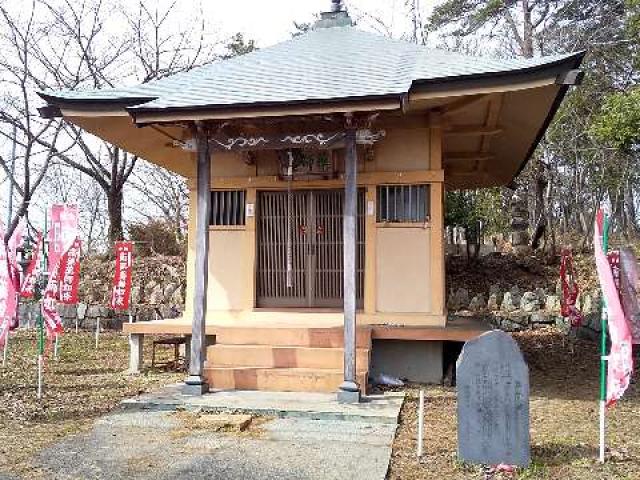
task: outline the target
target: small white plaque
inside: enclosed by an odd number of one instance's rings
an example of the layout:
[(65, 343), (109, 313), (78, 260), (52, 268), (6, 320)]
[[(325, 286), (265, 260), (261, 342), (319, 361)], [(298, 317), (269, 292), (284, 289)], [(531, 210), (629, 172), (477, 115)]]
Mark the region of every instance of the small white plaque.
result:
[(374, 216), (375, 214), (375, 205), (374, 201), (371, 201), (371, 200), (367, 202), (367, 215), (370, 216)]
[(254, 217), (255, 213), (255, 204), (251, 203), (247, 203), (246, 206), (246, 217), (249, 218)]

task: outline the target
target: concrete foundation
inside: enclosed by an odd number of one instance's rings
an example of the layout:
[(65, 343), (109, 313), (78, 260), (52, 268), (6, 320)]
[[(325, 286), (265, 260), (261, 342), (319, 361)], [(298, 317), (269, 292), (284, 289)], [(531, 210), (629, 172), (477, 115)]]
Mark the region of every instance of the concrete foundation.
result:
[(377, 340), (373, 340), (372, 357), (370, 369), (370, 377), (374, 382), (376, 377), (382, 373), (417, 383), (431, 383), (438, 384), (442, 382), (443, 374), (443, 342), (437, 341)]

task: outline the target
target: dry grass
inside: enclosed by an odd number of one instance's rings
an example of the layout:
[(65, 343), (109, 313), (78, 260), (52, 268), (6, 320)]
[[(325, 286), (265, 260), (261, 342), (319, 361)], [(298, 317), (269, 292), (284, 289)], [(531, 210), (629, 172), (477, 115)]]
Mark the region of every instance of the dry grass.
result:
[[(529, 365), (531, 377), (531, 418), (532, 464), (529, 469), (517, 473), (516, 478), (562, 480), (640, 479), (640, 393), (634, 383), (624, 398), (608, 415), (608, 445), (611, 449), (608, 462), (603, 466), (597, 464), (598, 426), (598, 353), (596, 344), (577, 340), (570, 341), (553, 329), (515, 334)], [(388, 479), (483, 479), (481, 468), (461, 465), (456, 461), (456, 401), (454, 388), (426, 387), (425, 438), (425, 458), (419, 463), (416, 458), (416, 425), (418, 387), (408, 388), (408, 396), (401, 414), (401, 421), (395, 443)]]
[[(37, 468), (29, 463), (34, 453), (65, 436), (87, 429), (95, 418), (113, 409), (121, 399), (183, 378), (183, 374), (158, 370), (134, 377), (124, 374), (128, 357), (126, 336), (111, 333), (102, 335), (99, 349), (95, 351), (92, 333), (68, 334), (62, 337), (59, 361), (49, 360), (46, 371), (46, 391), (42, 402), (36, 399), (35, 332), (21, 332), (12, 336), (9, 363), (0, 373), (0, 472), (12, 472), (30, 479), (38, 476)], [(531, 425), (533, 464), (528, 470), (519, 472), (518, 479), (563, 479), (640, 479), (640, 394), (634, 384), (623, 401), (609, 413), (608, 445), (612, 448), (609, 461), (604, 467), (596, 463), (598, 360), (597, 345), (582, 341), (570, 341), (552, 329), (516, 335), (529, 364), (531, 373)], [(389, 475), (389, 479), (483, 479), (482, 469), (457, 464), (455, 455), (456, 447), (455, 388), (427, 387), (426, 432), (425, 458), (419, 463), (415, 457), (417, 387), (410, 389), (402, 412)], [(260, 431), (259, 421), (241, 435), (257, 435)]]
[(81, 431), (92, 424), (93, 419), (111, 410), (123, 399), (165, 384), (173, 383), (184, 377), (182, 373), (154, 370), (139, 376), (129, 376), (124, 373), (128, 365), (128, 343), (125, 335), (114, 333), (102, 333), (99, 348), (95, 349), (93, 333), (86, 332), (77, 334), (69, 332), (61, 337), (58, 361), (49, 358), (45, 370), (45, 389), (43, 399), (39, 401), (36, 396), (37, 369), (36, 350), (36, 333), (32, 331), (19, 331), (11, 336), (8, 366), (0, 370), (0, 472), (11, 472), (31, 478), (37, 475), (37, 468), (29, 463), (33, 454), (64, 436)]

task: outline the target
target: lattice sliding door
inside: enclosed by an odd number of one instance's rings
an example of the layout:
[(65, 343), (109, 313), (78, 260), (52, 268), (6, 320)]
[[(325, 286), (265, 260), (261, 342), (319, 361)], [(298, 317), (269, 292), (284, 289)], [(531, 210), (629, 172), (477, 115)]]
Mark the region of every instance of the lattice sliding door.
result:
[[(342, 218), (344, 194), (341, 190), (293, 191), (289, 208), (287, 192), (261, 192), (258, 201), (258, 226), (257, 307), (308, 307), (341, 308), (343, 301), (343, 243)], [(357, 288), (358, 302), (361, 307), (364, 288), (364, 261), (365, 241), (364, 236), (365, 214), (365, 203), (364, 192), (360, 190), (358, 198), (357, 247)], [(287, 248), (289, 244), (291, 253), (291, 285), (287, 286)], [(287, 225), (291, 225), (291, 242), (287, 241)]]

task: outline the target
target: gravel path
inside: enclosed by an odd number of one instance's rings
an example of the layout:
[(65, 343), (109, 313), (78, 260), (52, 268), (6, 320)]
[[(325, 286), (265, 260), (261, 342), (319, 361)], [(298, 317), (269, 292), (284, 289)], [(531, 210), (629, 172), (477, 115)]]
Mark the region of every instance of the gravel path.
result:
[(150, 479), (157, 480), (183, 478), (194, 479), (344, 479), (383, 480), (387, 472), (396, 425), (338, 420), (317, 420), (302, 418), (256, 419), (245, 432), (219, 432), (193, 427), (193, 422), (185, 422), (185, 416), (198, 414), (159, 412), (126, 412), (110, 415), (99, 420), (90, 432), (70, 437), (40, 453), (36, 461), (52, 479)]

